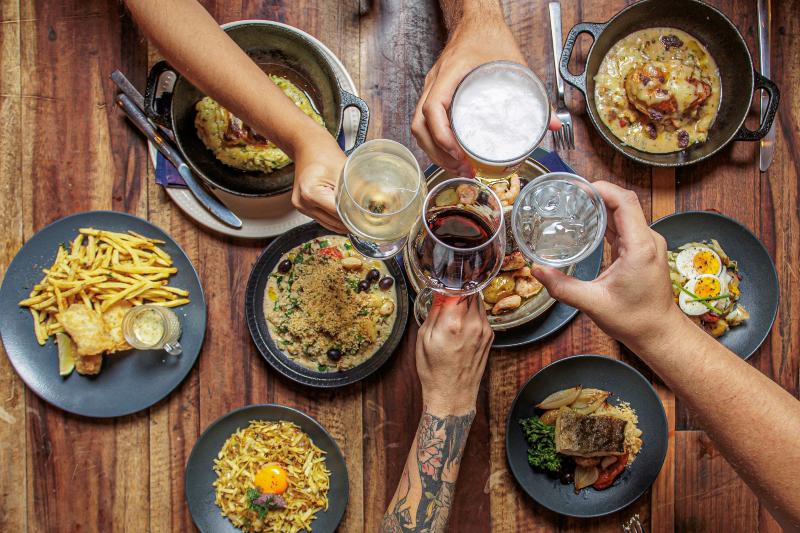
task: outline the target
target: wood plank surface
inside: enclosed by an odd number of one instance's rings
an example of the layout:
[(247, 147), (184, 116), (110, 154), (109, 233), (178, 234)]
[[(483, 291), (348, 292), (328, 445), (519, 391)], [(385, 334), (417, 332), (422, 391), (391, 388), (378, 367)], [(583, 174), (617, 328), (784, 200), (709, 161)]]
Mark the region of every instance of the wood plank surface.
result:
[[(384, 368), (359, 384), (332, 392), (303, 388), (275, 375), (253, 347), (243, 315), (243, 295), (250, 269), (266, 242), (242, 242), (206, 231), (184, 215), (155, 183), (143, 140), (113, 104), (115, 88), (107, 77), (117, 67), (142, 89), (149, 65), (158, 59), (121, 4), (115, 0), (0, 1), (0, 226), (0, 276), (25, 241), (47, 224), (70, 213), (93, 209), (115, 209), (147, 218), (177, 239), (199, 271), (208, 304), (208, 329), (200, 359), (188, 377), (167, 399), (136, 415), (101, 421), (69, 415), (44, 403), (24, 387), (5, 356), (0, 356), (0, 532), (81, 531), (194, 531), (184, 498), (183, 475), (186, 460), (199, 433), (219, 416), (242, 405), (274, 402), (296, 407), (312, 415), (331, 431), (345, 454), (350, 479), (350, 501), (340, 531), (376, 531), (386, 505), (395, 488), (423, 406), (414, 362), (415, 324), (410, 324), (404, 342)], [(506, 416), (517, 391), (536, 371), (554, 360), (578, 353), (596, 353), (623, 359), (652, 379), (652, 372), (627, 350), (601, 332), (588, 318), (580, 314), (568, 327), (547, 339), (524, 348), (492, 351), (451, 512), (451, 532), (619, 531), (621, 522), (637, 512), (649, 531), (779, 531), (775, 522), (712, 445), (690, 413), (655, 379), (670, 419), (670, 452), (656, 484), (629, 508), (599, 520), (567, 519), (545, 510), (526, 497), (508, 471), (504, 450)], [(578, 173), (593, 179), (606, 179), (636, 191), (645, 211), (653, 220), (677, 210), (714, 209), (740, 220), (764, 242), (778, 269), (781, 291), (780, 312), (771, 336), (750, 362), (797, 397), (800, 377), (800, 215), (797, 210), (800, 144), (800, 1), (773, 1), (773, 77), (783, 93), (778, 117), (775, 161), (767, 173), (758, 173), (758, 143), (734, 143), (708, 162), (676, 170), (654, 170), (623, 158), (595, 133), (578, 92), (567, 88), (567, 101), (575, 121), (576, 149), (561, 154)], [(342, 60), (373, 113), (369, 136), (391, 138), (411, 147), (424, 167), (430, 160), (414, 143), (409, 126), (425, 76), (447, 39), (436, 3), (430, 0), (256, 1), (202, 0), (205, 7), (221, 23), (250, 17), (281, 21), (317, 36)], [(554, 83), (547, 8), (544, 0), (503, 0), (504, 12), (532, 69), (552, 88)], [(605, 21), (630, 2), (615, 0), (607, 2), (562, 2), (563, 34), (578, 21)], [(755, 2), (713, 0), (738, 26), (757, 58)], [(584, 63), (591, 41), (581, 38), (571, 63), (574, 72)]]

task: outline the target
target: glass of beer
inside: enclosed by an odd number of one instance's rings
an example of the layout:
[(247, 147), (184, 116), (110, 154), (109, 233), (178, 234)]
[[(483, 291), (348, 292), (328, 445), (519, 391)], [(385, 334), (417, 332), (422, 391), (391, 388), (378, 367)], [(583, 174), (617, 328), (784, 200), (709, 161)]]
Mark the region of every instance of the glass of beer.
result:
[(547, 130), (551, 109), (544, 84), (531, 70), (520, 64), (509, 61), (495, 61), (481, 65), (473, 70), (461, 81), (454, 95), (450, 110), (450, 123), (456, 139), (468, 158), (477, 178), (485, 183), (504, 179), (517, 169), (542, 140)]
[(364, 143), (351, 153), (343, 169), (337, 193), (337, 210), (343, 222), (349, 231), (352, 244), (364, 256), (379, 259), (387, 259), (397, 254), (406, 243), (410, 230), (420, 215), (422, 203), (428, 189), (418, 163), (412, 153), (404, 146), (394, 141), (385, 139), (376, 139)]

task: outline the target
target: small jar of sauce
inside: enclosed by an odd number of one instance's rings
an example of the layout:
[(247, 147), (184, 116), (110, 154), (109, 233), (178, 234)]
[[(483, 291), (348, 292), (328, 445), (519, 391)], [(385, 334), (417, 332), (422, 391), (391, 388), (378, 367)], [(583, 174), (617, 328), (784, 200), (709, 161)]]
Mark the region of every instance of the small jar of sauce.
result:
[(181, 334), (181, 324), (176, 314), (169, 308), (153, 304), (146, 304), (131, 308), (123, 318), (122, 327), (123, 334), (127, 342), (134, 348), (144, 350), (157, 350), (162, 349), (171, 355), (178, 355), (182, 354), (182, 348), (178, 340)]

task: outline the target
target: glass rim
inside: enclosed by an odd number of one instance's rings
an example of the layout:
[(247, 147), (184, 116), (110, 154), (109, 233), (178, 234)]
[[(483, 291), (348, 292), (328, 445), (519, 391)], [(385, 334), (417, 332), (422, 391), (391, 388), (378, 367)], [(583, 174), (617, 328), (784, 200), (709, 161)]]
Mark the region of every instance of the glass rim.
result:
[[(590, 181), (583, 177), (570, 172), (557, 171), (544, 174), (539, 176), (527, 184), (520, 192), (512, 208), (511, 219), (511, 228), (514, 239), (518, 247), (525, 257), (535, 262), (556, 267), (561, 267), (578, 263), (583, 260), (596, 250), (598, 245), (603, 241), (607, 225), (607, 214), (604, 202), (599, 192)], [(518, 227), (519, 213), (522, 198), (534, 188), (544, 182), (551, 181), (565, 181), (573, 180), (578, 182), (579, 186), (589, 195), (591, 200), (599, 205), (598, 216), (597, 233), (594, 237), (592, 244), (568, 262), (547, 260), (542, 258), (532, 250), (523, 237)]]
[[(491, 244), (496, 239), (498, 235), (505, 232), (505, 215), (501, 201), (495, 192), (488, 186), (472, 178), (456, 177), (444, 181), (438, 184), (428, 192), (423, 205), (422, 215), (420, 221), (428, 235), (436, 242), (450, 250), (462, 253), (479, 250)], [(500, 222), (490, 238), (482, 244), (474, 247), (466, 248), (460, 248), (452, 246), (442, 241), (432, 232), (428, 226), (427, 220), (429, 199), (432, 199), (441, 190), (454, 182), (462, 182), (475, 185), (491, 195), (497, 203), (500, 213)]]
[[(353, 150), (348, 156), (342, 171), (341, 182), (344, 190), (353, 205), (363, 212), (372, 216), (381, 218), (396, 215), (404, 211), (409, 208), (420, 194), (424, 177), (418, 162), (416, 158), (408, 148), (399, 142), (389, 139), (372, 139), (365, 142)], [(361, 206), (352, 196), (347, 185), (347, 171), (354, 155), (364, 148), (379, 141), (387, 144), (395, 145), (405, 151), (411, 158), (417, 171), (418, 178), (414, 195), (410, 198), (404, 206), (394, 211), (386, 213), (375, 213)], [(337, 201), (337, 212), (339, 208)]]
[[(527, 159), (545, 137), (552, 112), (548, 94), (545, 86), (541, 79), (527, 66), (513, 61), (505, 60), (496, 60), (481, 64), (470, 71), (458, 84), (454, 92), (448, 116), (451, 129), (459, 145), (467, 155), (481, 163), (492, 165), (513, 165)], [(513, 158), (501, 160), (488, 159), (476, 154), (467, 147), (460, 137), (453, 123), (452, 111), (455, 106), (459, 92), (463, 84), (484, 68), (497, 65), (506, 65), (522, 72), (531, 79), (545, 99), (545, 107), (546, 119), (541, 133), (523, 155)]]

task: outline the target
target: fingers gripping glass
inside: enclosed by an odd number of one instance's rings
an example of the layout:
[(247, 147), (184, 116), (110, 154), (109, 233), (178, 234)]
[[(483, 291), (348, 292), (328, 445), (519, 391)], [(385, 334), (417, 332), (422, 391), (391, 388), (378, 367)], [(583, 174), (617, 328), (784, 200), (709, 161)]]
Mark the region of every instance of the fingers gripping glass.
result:
[(440, 183), (429, 192), (423, 204), (422, 217), (418, 219), (409, 237), (409, 264), (417, 277), (425, 286), (419, 293), (415, 302), (415, 317), (420, 325), (427, 314), (434, 291), (448, 296), (463, 296), (476, 293), (483, 289), (499, 271), (504, 255), (506, 236), (502, 205), (496, 194), (486, 185), (468, 178), (456, 178)]
[(391, 140), (378, 139), (365, 142), (350, 154), (342, 172), (337, 194), (337, 212), (349, 231), (352, 244), (363, 255), (378, 259), (390, 258), (398, 253), (406, 242), (410, 229), (419, 215), (420, 205), (426, 191), (426, 186), (418, 164), (412, 153), (404, 146)]
[(511, 219), (512, 230), (515, 241), (524, 255), (533, 262), (560, 268), (577, 263), (589, 256), (603, 240), (607, 221), (605, 205), (597, 190), (585, 179), (574, 174), (563, 172), (556, 172), (543, 175), (530, 182), (521, 192), (514, 204)]

